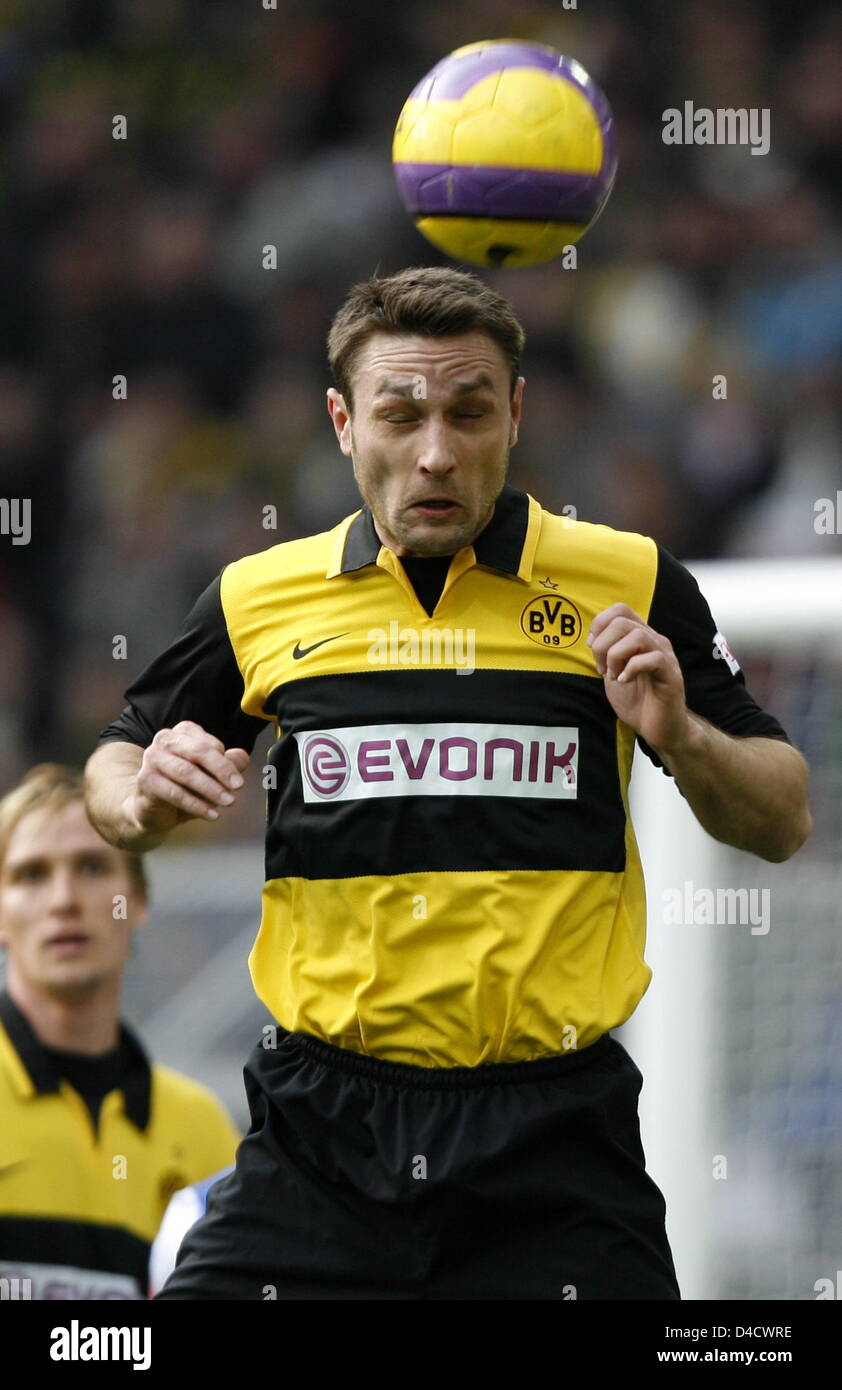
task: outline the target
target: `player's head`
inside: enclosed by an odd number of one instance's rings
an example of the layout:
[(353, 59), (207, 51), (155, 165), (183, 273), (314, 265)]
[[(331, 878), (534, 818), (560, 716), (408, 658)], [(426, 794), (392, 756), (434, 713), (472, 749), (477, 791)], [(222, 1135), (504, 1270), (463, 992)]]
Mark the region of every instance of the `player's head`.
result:
[(516, 441), (524, 380), (519, 374), (525, 335), (509, 303), (473, 274), (442, 267), (420, 267), (355, 285), (333, 320), (328, 339), (328, 356), (336, 385), (328, 391), (328, 406), (342, 451), (352, 458), (358, 489), (372, 511), (381, 539), (399, 553), (446, 556), (471, 543), (489, 521), (507, 472), (509, 451)]
[(7, 949), (9, 986), (12, 994), (39, 992), (69, 999), (87, 996), (107, 982), (112, 989), (117, 986), (131, 946), (132, 932), (146, 917), (147, 885), (142, 856), (109, 846), (92, 826), (85, 811), (83, 773), (57, 764), (40, 764), (0, 801), (0, 944)]

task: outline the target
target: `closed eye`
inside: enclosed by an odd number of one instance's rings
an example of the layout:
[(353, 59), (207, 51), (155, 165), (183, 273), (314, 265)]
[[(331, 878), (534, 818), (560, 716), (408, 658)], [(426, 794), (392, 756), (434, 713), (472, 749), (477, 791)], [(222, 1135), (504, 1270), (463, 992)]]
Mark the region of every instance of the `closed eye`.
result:
[[(458, 411), (453, 413), (453, 418), (459, 420), (477, 420), (485, 418), (487, 411)], [(416, 423), (419, 418), (415, 416), (383, 416), (385, 422), (391, 425), (402, 425)]]

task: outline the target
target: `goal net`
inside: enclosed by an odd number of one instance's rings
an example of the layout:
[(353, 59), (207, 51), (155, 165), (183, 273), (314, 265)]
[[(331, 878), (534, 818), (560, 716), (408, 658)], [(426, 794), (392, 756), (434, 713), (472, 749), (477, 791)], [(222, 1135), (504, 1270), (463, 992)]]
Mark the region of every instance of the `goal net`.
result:
[(646, 877), (648, 905), (647, 960), (655, 972), (649, 990), (629, 1023), (617, 1034), (644, 1074), (640, 1121), (648, 1169), (666, 1197), (668, 1226), (683, 1298), (726, 1300), (814, 1300), (835, 1283), (842, 1258), (842, 686), (842, 558), (689, 564), (759, 704), (775, 715), (810, 763), (813, 835), (794, 858), (778, 866), (720, 844), (703, 832), (670, 779), (637, 753), (630, 801)]

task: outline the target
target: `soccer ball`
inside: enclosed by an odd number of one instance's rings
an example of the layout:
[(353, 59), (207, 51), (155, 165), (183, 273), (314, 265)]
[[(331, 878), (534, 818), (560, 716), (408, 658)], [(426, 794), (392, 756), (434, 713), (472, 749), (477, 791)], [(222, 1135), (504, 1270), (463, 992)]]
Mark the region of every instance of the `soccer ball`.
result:
[(605, 96), (577, 61), (545, 45), (499, 39), (462, 46), (438, 63), (414, 88), (399, 115), (391, 153), (401, 196), (419, 231), (448, 256), (476, 265), (518, 267), (549, 261), (579, 239), (602, 211), (613, 186), (617, 164), (612, 113)]

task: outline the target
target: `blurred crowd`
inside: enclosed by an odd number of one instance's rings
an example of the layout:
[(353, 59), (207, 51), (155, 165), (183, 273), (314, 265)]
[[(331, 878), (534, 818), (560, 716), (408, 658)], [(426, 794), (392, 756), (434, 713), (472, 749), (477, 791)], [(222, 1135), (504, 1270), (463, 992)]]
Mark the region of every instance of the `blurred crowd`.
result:
[[(338, 451), (325, 408), (327, 325), (350, 284), (375, 272), (444, 261), (416, 232), (398, 200), (390, 163), (391, 134), (403, 100), (422, 75), (453, 47), (482, 38), (513, 37), (547, 42), (578, 58), (607, 93), (616, 117), (621, 164), (604, 216), (578, 247), (578, 265), (486, 274), (512, 301), (527, 331), (525, 417), (510, 476), (550, 508), (652, 535), (681, 557), (834, 554), (842, 537), (816, 534), (813, 504), (841, 489), (838, 406), (842, 297), (838, 165), (842, 128), (842, 12), (833, 5), (742, 4), (735, 0), (616, 4), (585, 0), (569, 10), (560, 0), (353, 0), (95, 0), (1, 0), (0, 23), (0, 496), (32, 498), (32, 537), (27, 546), (0, 535), (0, 791), (38, 758), (84, 761), (100, 728), (120, 711), (124, 687), (171, 638), (196, 596), (229, 559), (332, 525), (358, 505), (349, 464)], [(746, 146), (670, 146), (661, 141), (663, 111), (691, 99), (696, 107), (769, 107), (772, 150), (759, 158)], [(229, 834), (258, 828), (259, 805), (230, 820)], [(263, 268), (265, 246), (277, 246), (277, 269)], [(714, 398), (715, 375), (726, 377), (726, 399)], [(114, 637), (126, 637), (125, 660), (114, 659)], [(125, 399), (114, 399), (114, 377), (126, 377)], [(125, 139), (115, 138), (114, 116), (125, 116)]]

